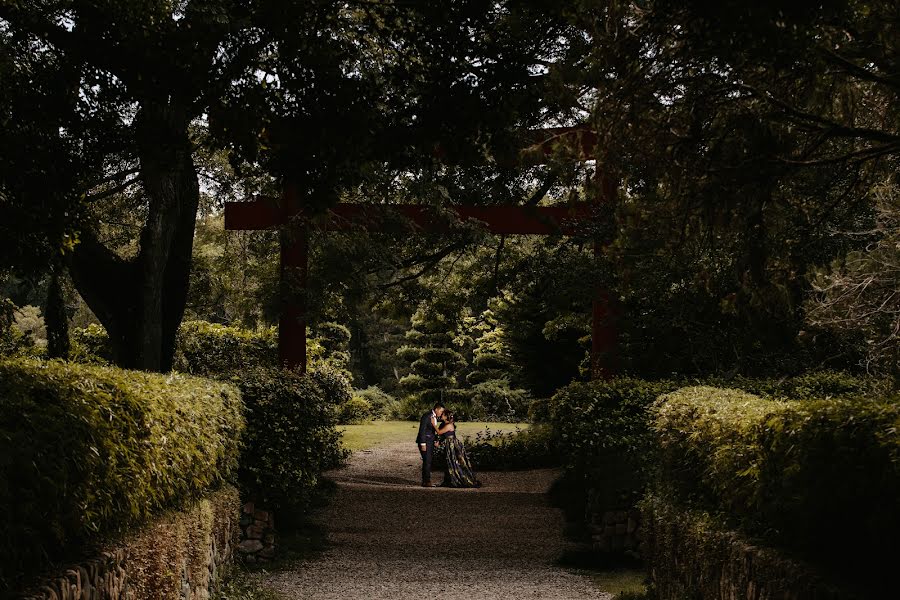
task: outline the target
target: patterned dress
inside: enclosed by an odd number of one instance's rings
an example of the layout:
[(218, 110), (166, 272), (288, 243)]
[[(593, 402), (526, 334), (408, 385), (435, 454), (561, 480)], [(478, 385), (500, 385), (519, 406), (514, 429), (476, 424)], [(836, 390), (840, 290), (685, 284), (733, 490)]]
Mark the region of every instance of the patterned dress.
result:
[(476, 488), (481, 486), (465, 451), (464, 445), (455, 435), (454, 430), (441, 435), (441, 445), (444, 450), (446, 461), (445, 478), (441, 486), (457, 488)]

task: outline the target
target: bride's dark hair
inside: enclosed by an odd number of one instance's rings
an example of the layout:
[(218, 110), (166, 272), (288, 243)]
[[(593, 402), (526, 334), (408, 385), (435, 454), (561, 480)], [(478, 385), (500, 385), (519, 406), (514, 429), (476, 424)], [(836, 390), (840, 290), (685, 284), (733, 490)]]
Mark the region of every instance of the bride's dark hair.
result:
[(445, 411), (442, 416), (445, 421), (446, 422), (450, 423), (454, 423), (455, 421), (453, 413), (449, 409), (445, 409)]

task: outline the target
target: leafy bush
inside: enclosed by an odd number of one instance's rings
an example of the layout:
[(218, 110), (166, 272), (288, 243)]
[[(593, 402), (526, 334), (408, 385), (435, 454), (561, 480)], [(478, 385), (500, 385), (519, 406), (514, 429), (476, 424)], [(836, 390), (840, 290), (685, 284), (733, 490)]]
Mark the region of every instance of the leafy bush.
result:
[[(672, 380), (649, 381), (625, 377), (607, 381), (579, 382), (563, 388), (549, 401), (539, 400), (532, 403), (528, 413), (533, 420), (550, 422), (559, 436), (561, 454), (565, 457), (568, 476), (602, 490), (599, 498), (613, 505), (628, 504), (637, 498), (647, 483), (649, 471), (653, 466), (655, 445), (652, 427), (653, 415), (650, 409), (659, 395), (674, 391), (683, 384)], [(845, 399), (855, 398), (873, 389), (874, 381), (836, 372), (823, 371), (791, 378), (775, 379), (736, 378), (729, 381), (731, 386), (783, 399), (804, 399), (830, 397)]]
[(74, 328), (70, 330), (71, 344), (69, 359), (75, 362), (101, 364), (108, 364), (112, 362), (112, 353), (108, 335), (103, 327), (97, 324), (90, 324), (84, 328)]
[(0, 361), (0, 574), (3, 578), (27, 568), (34, 568), (87, 541), (146, 520), (153, 513), (178, 504), (230, 479), (239, 458), (239, 436), (244, 425), (239, 394), (233, 386), (181, 375), (159, 375), (52, 361), (15, 359)]
[(462, 421), (485, 420), (488, 416), (483, 406), (476, 400), (472, 399), (469, 390), (457, 389), (448, 389), (441, 392), (437, 390), (431, 390), (432, 393), (420, 395), (407, 395), (401, 399), (397, 414), (400, 419), (407, 420), (417, 420), (432, 408), (435, 402), (439, 401), (452, 411), (457, 419)]
[(816, 371), (789, 378), (769, 379), (738, 377), (728, 381), (712, 378), (705, 380), (703, 384), (718, 387), (738, 389), (761, 396), (794, 400), (855, 397), (872, 393), (879, 386), (876, 379), (856, 377), (844, 372), (830, 371)]
[(533, 423), (548, 423), (551, 419), (551, 402), (549, 398), (539, 398), (533, 400), (529, 403), (527, 413), (529, 421)]
[(632, 504), (643, 491), (648, 480), (648, 473), (653, 463), (653, 436), (649, 409), (659, 395), (677, 388), (677, 384), (670, 381), (653, 382), (630, 378), (618, 378), (611, 380), (572, 384), (562, 389), (549, 401), (546, 411), (559, 439), (559, 449), (569, 478), (579, 485), (598, 488), (602, 493), (598, 500), (613, 508)]
[(473, 436), (465, 436), (464, 441), (467, 452), (477, 470), (507, 470), (530, 469), (558, 466), (560, 462), (557, 440), (549, 426), (533, 426), (528, 429), (505, 433), (494, 431), (488, 429)]
[(175, 370), (205, 376), (216, 376), (259, 367), (278, 367), (278, 348), (276, 332), (273, 328), (258, 332), (201, 321), (188, 321), (181, 324), (176, 341)]
[(391, 419), (396, 418), (400, 405), (399, 401), (393, 396), (382, 390), (376, 386), (370, 386), (364, 389), (354, 391), (354, 395), (363, 398), (369, 403), (372, 413), (374, 419)]
[(483, 408), (486, 418), (501, 420), (511, 420), (524, 419), (527, 415), (528, 407), (531, 401), (531, 396), (526, 390), (511, 387), (508, 379), (489, 379), (472, 386), (468, 392), (469, 404)]
[(740, 391), (705, 387), (688, 387), (663, 396), (655, 408), (655, 427), (660, 447), (659, 487), (686, 500), (727, 516), (731, 522), (745, 530), (831, 563), (880, 565), (885, 558), (879, 549), (890, 547), (900, 535), (900, 514), (897, 510), (900, 487), (900, 399), (879, 400), (858, 398), (812, 400), (798, 402), (764, 399)]
[(361, 396), (353, 395), (345, 402), (338, 406), (338, 410), (337, 423), (343, 425), (360, 423), (371, 420), (373, 410), (369, 402)]
[[(191, 374), (219, 378), (228, 377), (242, 370), (259, 367), (270, 368), (278, 367), (278, 343), (276, 329), (251, 330), (202, 321), (184, 321), (180, 327), (176, 341), (174, 370)], [(307, 337), (307, 362), (310, 370), (339, 371), (346, 379), (351, 378), (348, 369), (349, 355), (341, 344), (344, 338), (340, 332), (344, 331), (348, 337), (350, 332), (344, 327), (333, 323), (326, 323), (319, 327), (332, 338)], [(107, 333), (100, 325), (92, 324), (87, 327), (72, 330), (72, 360), (78, 362), (104, 364), (112, 362), (112, 353)]]
[(323, 471), (340, 465), (347, 455), (340, 447), (340, 434), (336, 428), (337, 415), (335, 408), (350, 397), (349, 384), (341, 376), (331, 373), (311, 373), (305, 376), (287, 370), (254, 368), (246, 370), (232, 380), (240, 389), (245, 404), (247, 425), (240, 467), (240, 482), (244, 496), (285, 515), (302, 510), (312, 498)]

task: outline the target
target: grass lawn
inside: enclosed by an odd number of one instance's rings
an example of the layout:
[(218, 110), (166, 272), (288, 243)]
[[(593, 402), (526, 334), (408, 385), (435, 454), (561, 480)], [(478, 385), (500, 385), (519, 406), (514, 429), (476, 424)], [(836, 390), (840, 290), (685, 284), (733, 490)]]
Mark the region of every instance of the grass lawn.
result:
[(647, 572), (637, 569), (616, 569), (614, 570), (592, 573), (592, 579), (599, 589), (605, 592), (611, 593), (615, 596), (624, 593), (641, 594), (646, 593), (646, 587), (644, 583), (647, 576)]
[[(357, 425), (344, 425), (337, 428), (343, 433), (342, 440), (344, 448), (354, 451), (367, 449), (377, 445), (386, 443), (403, 442), (414, 443), (418, 429), (418, 422), (408, 421), (373, 421)], [(509, 432), (514, 431), (518, 428), (523, 430), (529, 427), (527, 423), (518, 424), (510, 423), (484, 422), (458, 422), (457, 427), (457, 432), (460, 436), (473, 435), (478, 432), (487, 429), (494, 431)]]

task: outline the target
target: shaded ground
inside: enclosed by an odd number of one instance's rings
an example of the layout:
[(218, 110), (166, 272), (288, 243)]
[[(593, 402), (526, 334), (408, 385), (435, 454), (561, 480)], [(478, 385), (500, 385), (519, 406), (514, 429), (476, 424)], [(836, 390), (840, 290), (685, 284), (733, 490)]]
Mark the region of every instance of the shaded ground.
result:
[(480, 474), (484, 487), (478, 490), (424, 489), (417, 486), (420, 463), (414, 443), (384, 442), (371, 450), (355, 452), (348, 466), (329, 475), (338, 483), (332, 503), (313, 517), (327, 532), (327, 548), (313, 559), (301, 561), (277, 572), (257, 574), (263, 584), (288, 598), (333, 599), (367, 598), (416, 599), (436, 594), (443, 598), (514, 598), (607, 599), (611, 596), (599, 591), (591, 576), (558, 566), (556, 560), (572, 546), (563, 538), (563, 515), (548, 504), (546, 493), (557, 474), (551, 470)]

